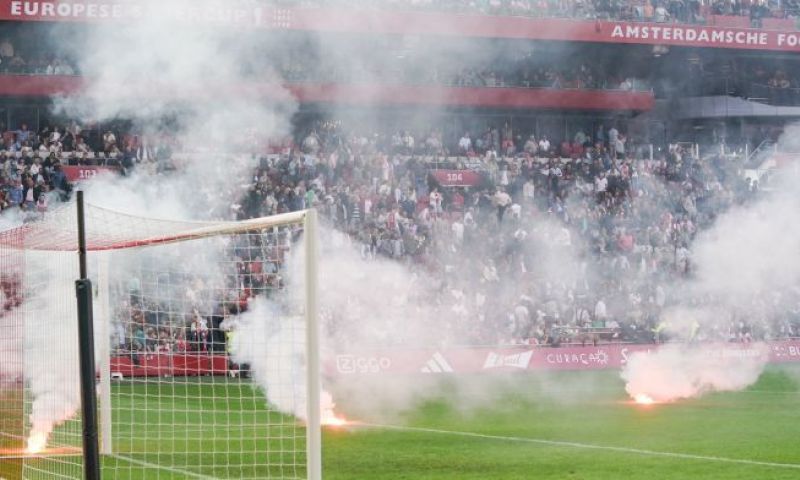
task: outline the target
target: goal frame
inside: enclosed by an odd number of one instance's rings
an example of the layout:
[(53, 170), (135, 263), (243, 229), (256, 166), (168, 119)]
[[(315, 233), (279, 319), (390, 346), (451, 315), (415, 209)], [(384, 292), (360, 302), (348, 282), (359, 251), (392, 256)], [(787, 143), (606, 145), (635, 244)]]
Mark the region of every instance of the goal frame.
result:
[(110, 322), (111, 316), (109, 278), (109, 250), (172, 243), (201, 238), (252, 231), (261, 228), (303, 224), (304, 270), (304, 306), (306, 373), (305, 381), (306, 397), (306, 476), (308, 480), (322, 480), (321, 435), (321, 414), (320, 407), (321, 389), (320, 334), (318, 307), (318, 218), (315, 208), (296, 212), (229, 223), (223, 226), (201, 227), (178, 236), (146, 239), (135, 244), (96, 248), (88, 247), (89, 253), (95, 257), (93, 264), (97, 266), (97, 298), (100, 307), (94, 314), (99, 317), (98, 330), (95, 340), (99, 358), (96, 367), (99, 373), (98, 395), (99, 419), (98, 431), (100, 455), (114, 456), (112, 416)]

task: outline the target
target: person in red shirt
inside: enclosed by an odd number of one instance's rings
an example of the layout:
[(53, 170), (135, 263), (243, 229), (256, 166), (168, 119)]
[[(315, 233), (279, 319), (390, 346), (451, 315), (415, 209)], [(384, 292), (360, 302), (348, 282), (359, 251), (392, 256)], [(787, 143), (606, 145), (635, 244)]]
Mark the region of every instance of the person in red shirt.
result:
[(395, 207), (389, 212), (386, 218), (386, 225), (388, 230), (393, 231), (397, 230), (397, 208)]
[(560, 152), (562, 158), (570, 158), (572, 154), (572, 149), (571, 144), (566, 140), (561, 143)]
[(463, 212), (464, 202), (464, 198), (459, 191), (455, 191), (452, 197), (452, 205), (454, 210), (459, 212)]
[(633, 250), (634, 244), (634, 236), (630, 233), (623, 229), (622, 229), (618, 237), (617, 242), (618, 248), (623, 252), (629, 252)]

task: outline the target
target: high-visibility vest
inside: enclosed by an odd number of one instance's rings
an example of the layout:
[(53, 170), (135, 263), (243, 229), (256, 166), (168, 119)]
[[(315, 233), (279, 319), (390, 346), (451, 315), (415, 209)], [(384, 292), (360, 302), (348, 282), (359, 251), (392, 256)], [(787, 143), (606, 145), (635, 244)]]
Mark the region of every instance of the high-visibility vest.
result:
[(235, 334), (236, 333), (232, 331), (228, 331), (225, 333), (226, 341), (226, 353), (230, 354), (231, 352), (232, 344)]

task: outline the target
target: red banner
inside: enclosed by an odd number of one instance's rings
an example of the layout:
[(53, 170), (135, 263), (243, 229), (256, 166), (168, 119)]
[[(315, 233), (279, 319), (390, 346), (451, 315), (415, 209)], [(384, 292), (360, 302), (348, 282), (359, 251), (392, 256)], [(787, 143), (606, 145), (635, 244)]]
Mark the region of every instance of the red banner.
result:
[(169, 376), (227, 375), (228, 369), (228, 359), (225, 355), (153, 353), (149, 354), (135, 354), (123, 357), (112, 357), (110, 364), (111, 375), (120, 375), (124, 377)]
[(800, 34), (787, 22), (764, 21), (762, 30), (749, 28), (749, 18), (740, 16), (710, 16), (707, 26), (666, 23), (595, 21), (549, 18), (535, 18), (482, 15), (457, 15), (445, 13), (400, 11), (388, 12), (326, 8), (322, 9), (296, 9), (276, 10), (284, 21), (282, 28), (325, 31), (420, 35), (432, 34), (465, 37), (506, 38), (582, 42), (637, 44), (764, 50), (795, 51), (800, 50)]
[[(0, 0), (0, 19), (5, 20), (30, 21), (81, 22), (128, 21), (143, 18), (149, 18), (179, 23), (200, 23), (227, 26), (261, 26), (266, 17), (263, 7), (242, 1), (194, 0), (190, 3), (171, 4), (167, 1), (77, 0)], [(270, 18), (270, 25), (277, 20)]]
[(430, 173), (439, 184), (445, 187), (472, 187), (479, 186), (482, 180), (480, 174), (471, 170), (432, 170)]
[[(611, 344), (597, 346), (552, 348), (528, 346), (487, 348), (489, 347), (433, 350), (382, 350), (362, 351), (336, 355), (326, 368), (328, 375), (382, 374), (419, 374), (501, 372), (537, 370), (592, 370), (622, 368), (632, 353), (657, 349), (658, 345)], [(769, 361), (773, 363), (800, 362), (800, 341), (769, 342)], [(750, 344), (715, 344), (705, 346), (709, 356), (760, 356), (764, 352)]]
[(61, 168), (66, 177), (69, 182), (75, 182), (88, 180), (103, 172), (111, 173), (115, 173), (119, 170), (115, 167), (95, 166), (73, 166), (64, 165)]
[(668, 23), (591, 21), (553, 18), (536, 18), (481, 15), (456, 15), (448, 13), (334, 8), (276, 8), (242, 1), (200, 0), (180, 5), (172, 5), (168, 2), (105, 0), (0, 0), (0, 20), (23, 21), (80, 21), (84, 22), (131, 21), (141, 18), (149, 18), (178, 23), (200, 23), (224, 26), (362, 33), (421, 35), (433, 34), (466, 37), (508, 38), (609, 43), (628, 43), (658, 45), (789, 51), (800, 51), (800, 35), (788, 19), (763, 19), (763, 29), (751, 29), (749, 18), (741, 16), (709, 16), (707, 25), (687, 25)]

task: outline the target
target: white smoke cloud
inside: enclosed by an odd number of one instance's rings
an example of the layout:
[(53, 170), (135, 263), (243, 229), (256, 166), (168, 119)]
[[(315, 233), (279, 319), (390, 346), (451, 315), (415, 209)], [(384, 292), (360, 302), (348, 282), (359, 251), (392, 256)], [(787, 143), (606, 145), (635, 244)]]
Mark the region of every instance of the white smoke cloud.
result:
[(20, 226), (23, 222), (23, 213), (17, 209), (8, 209), (0, 213), (0, 232), (14, 228)]
[(733, 211), (721, 218), (711, 230), (700, 236), (696, 243), (694, 256), (697, 266), (697, 287), (715, 295), (724, 295), (729, 302), (738, 303), (736, 299), (750, 299), (754, 293), (777, 291), (800, 282), (800, 214), (800, 198), (796, 191), (779, 191), (752, 205)]
[[(779, 327), (768, 316), (783, 313), (772, 308), (788, 308), (777, 300), (790, 293), (800, 282), (800, 195), (795, 187), (797, 175), (790, 167), (781, 171), (772, 191), (761, 194), (761, 198), (722, 214), (710, 229), (699, 234), (693, 245), (694, 278), (689, 282), (675, 289), (680, 300), (678, 304), (662, 313), (665, 331), (680, 339), (721, 339), (744, 340), (739, 323), (744, 320), (768, 339), (776, 334)], [(708, 391), (743, 389), (757, 381), (766, 363), (765, 359), (756, 357), (709, 359), (695, 348), (663, 347), (657, 353), (649, 356), (638, 354), (623, 370), (622, 377), (628, 382), (626, 388), (630, 394), (645, 393), (661, 400), (696, 397)], [(782, 141), (791, 141), (796, 135), (796, 127), (789, 127)]]
[(253, 378), (264, 390), (271, 404), (281, 412), (289, 413), (301, 418), (306, 418), (305, 373), (306, 369), (305, 354), (305, 319), (301, 316), (292, 316), (280, 311), (276, 305), (272, 305), (265, 299), (259, 298), (249, 303), (249, 310), (235, 319), (235, 335), (230, 346), (234, 362), (251, 365)]
[[(380, 348), (465, 345), (470, 342), (470, 335), (485, 326), (475, 312), (478, 307), (472, 299), (476, 291), (488, 296), (501, 294), (512, 298), (517, 287), (514, 278), (482, 282), (482, 277), (468, 278), (450, 285), (420, 269), (383, 257), (365, 260), (362, 255), (365, 247), (339, 231), (323, 226), (319, 231), (321, 249), (318, 267), (322, 358), (330, 361), (335, 354), (370, 347)], [(304, 262), (302, 244), (295, 244), (285, 270), (287, 287), (281, 296), (270, 300), (256, 299), (245, 314), (232, 318), (227, 325), (236, 330), (233, 346), (234, 360), (250, 364), (254, 378), (275, 408), (305, 418), (305, 403), (297, 403), (298, 395), (304, 399), (304, 319), (291, 314), (301, 310), (297, 303), (303, 292)], [(491, 404), (499, 397), (520, 387), (512, 378), (496, 378), (492, 388), (486, 388), (486, 382), (472, 382), (460, 379), (457, 385), (435, 378), (361, 378), (356, 382), (334, 377), (324, 379), (324, 386), (350, 412), (373, 419), (396, 420), (419, 403), (448, 391), (458, 400), (458, 407), (466, 412)], [(536, 264), (536, 274), (569, 283), (580, 277), (583, 267), (570, 247), (557, 243), (541, 247), (552, 253), (547, 260)], [(537, 241), (548, 242), (551, 234), (560, 236), (560, 229), (548, 233), (549, 222), (542, 222), (537, 228)], [(455, 268), (463, 269), (462, 263), (475, 262), (476, 255), (465, 251)], [(333, 406), (329, 394), (323, 393), (323, 414)]]
[[(87, 186), (87, 199), (94, 204), (130, 213), (174, 219), (229, 218), (232, 213), (231, 206), (241, 198), (250, 173), (258, 165), (253, 150), (270, 135), (285, 135), (289, 130), (289, 120), (296, 107), (294, 99), (280, 87), (268, 65), (262, 65), (258, 79), (246, 75), (244, 65), (260, 60), (255, 36), (210, 22), (179, 21), (179, 12), (192, 11), (196, 4), (188, 0), (172, 0), (168, 3), (149, 0), (138, 5), (145, 11), (170, 10), (162, 15), (145, 15), (140, 19), (122, 24), (104, 24), (93, 27), (82, 40), (71, 37), (63, 42), (76, 50), (74, 56), (87, 83), (82, 94), (54, 99), (54, 109), (68, 117), (100, 122), (124, 119), (131, 122), (142, 146), (149, 150), (149, 161), (139, 167), (133, 177), (96, 179)], [(273, 84), (269, 103), (252, 86), (254, 81)], [(172, 162), (166, 162), (165, 147), (172, 151)], [(171, 163), (176, 164), (178, 170), (168, 174)]]
[[(226, 324), (224, 328), (232, 328), (235, 332), (230, 348), (234, 362), (250, 365), (253, 378), (263, 390), (270, 404), (279, 411), (303, 419), (307, 419), (306, 373), (307, 369), (306, 354), (306, 322), (304, 317), (290, 315), (283, 311), (276, 305), (263, 298), (258, 298), (249, 303), (249, 310)], [(333, 397), (323, 389), (320, 396), (320, 412), (324, 423), (335, 420)]]
[[(71, 419), (80, 406), (78, 327), (76, 296), (74, 282), (78, 275), (78, 260), (75, 252), (27, 252), (26, 256), (25, 281), (27, 287), (24, 308), (24, 376), (33, 400), (30, 415), (30, 438), (42, 439), (42, 447), (54, 428)], [(95, 314), (95, 331), (98, 331), (98, 316)]]
[[(432, 321), (435, 317), (435, 304), (415, 302), (421, 293), (422, 280), (399, 263), (383, 260), (365, 262), (343, 233), (325, 229), (321, 235), (324, 246), (319, 265), (319, 298), (323, 355), (358, 345), (381, 345), (419, 341), (424, 334), (440, 335)], [(294, 245), (287, 272), (288, 287), (277, 300), (258, 298), (249, 303), (248, 311), (227, 321), (225, 327), (235, 330), (232, 346), (233, 361), (249, 364), (254, 379), (265, 393), (270, 404), (282, 412), (306, 419), (305, 385), (305, 318), (298, 314), (304, 290), (304, 261), (302, 244)], [(331, 394), (323, 388), (320, 406), (324, 421), (332, 418), (334, 405)], [(375, 406), (389, 393), (376, 391)], [(447, 324), (442, 318), (441, 328)]]
[[(258, 140), (288, 132), (289, 119), (296, 106), (292, 98), (279, 90), (272, 92), (273, 104), (263, 101), (248, 88), (242, 66), (255, 51), (246, 33), (210, 22), (175, 21), (194, 4), (188, 0), (171, 0), (168, 6), (173, 14), (148, 15), (123, 23), (99, 24), (85, 30), (82, 39), (55, 29), (53, 40), (76, 59), (87, 86), (79, 95), (54, 98), (54, 111), (85, 124), (123, 119), (131, 123), (146, 147), (150, 148), (150, 158), (129, 177), (99, 177), (84, 186), (88, 203), (135, 215), (172, 219), (231, 218), (234, 205), (242, 196), (250, 173), (258, 163), (251, 153)], [(36, 272), (37, 282), (26, 290), (25, 309), (32, 314), (26, 317), (26, 374), (33, 396), (32, 426), (35, 434), (44, 435), (76, 413), (79, 405), (77, 354), (68, 345), (77, 346), (74, 283), (76, 272), (60, 271), (43, 264)], [(172, 166), (153, 149), (169, 146), (177, 171), (165, 173)], [(149, 0), (139, 4), (143, 11), (166, 8), (164, 2)], [(117, 230), (128, 228), (131, 239), (138, 235), (133, 222), (115, 226)], [(218, 273), (219, 265), (212, 262), (207, 266), (208, 278)], [(117, 265), (136, 274), (136, 262)], [(270, 81), (271, 75), (267, 68), (258, 81)], [(65, 348), (46, 348), (54, 341)], [(116, 270), (115, 275), (124, 276), (124, 271)]]
[(626, 390), (633, 399), (643, 394), (657, 402), (670, 402), (681, 399), (695, 398), (710, 392), (738, 391), (752, 385), (759, 377), (768, 360), (768, 347), (763, 344), (753, 344), (743, 348), (727, 345), (696, 345), (675, 344), (662, 346), (652, 352), (637, 352), (631, 355), (621, 375), (626, 382)]

